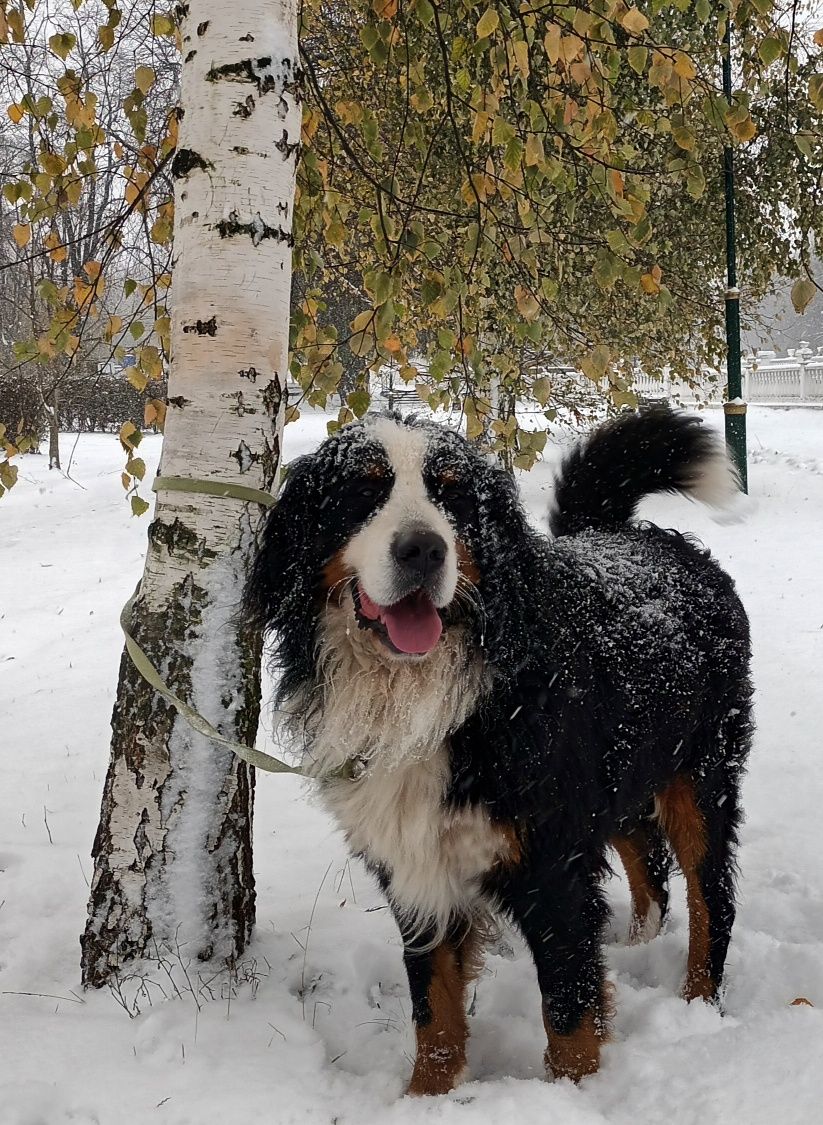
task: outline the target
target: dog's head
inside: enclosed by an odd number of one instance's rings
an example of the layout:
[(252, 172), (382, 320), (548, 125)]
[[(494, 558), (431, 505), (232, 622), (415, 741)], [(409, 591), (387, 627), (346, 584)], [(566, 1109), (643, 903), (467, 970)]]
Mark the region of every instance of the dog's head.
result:
[[(271, 511), (246, 593), (246, 612), (259, 624), (277, 632), (283, 677), (281, 696), (310, 675), (318, 628), (325, 614), (346, 615), (348, 630), (384, 661), (424, 661), (436, 649), (446, 631), (462, 624), (492, 659), (518, 614), (509, 597), (506, 606), (494, 605), (516, 569), (518, 552), (530, 537), (511, 478), (491, 464), (459, 434), (433, 423), (380, 414), (342, 429), (311, 454), (292, 462), (277, 505)], [(507, 620), (490, 620), (492, 610)]]

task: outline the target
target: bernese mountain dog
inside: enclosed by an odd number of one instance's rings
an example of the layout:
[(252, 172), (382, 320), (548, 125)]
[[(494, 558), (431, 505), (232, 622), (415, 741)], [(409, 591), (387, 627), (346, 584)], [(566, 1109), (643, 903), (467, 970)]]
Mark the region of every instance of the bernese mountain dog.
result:
[(625, 866), (632, 897), (631, 941), (653, 938), (667, 914), (669, 873), (675, 862), (685, 877), (690, 924), (684, 999), (717, 1002), (735, 911), (735, 854), (741, 774), (752, 734), (749, 623), (731, 580), (701, 546), (681, 534), (632, 520), (637, 504), (647, 494), (669, 490), (720, 506), (738, 486), (721, 442), (693, 415), (656, 407), (621, 415), (602, 426), (567, 457), (557, 481), (549, 539), (528, 524), (513, 479), (459, 434), (431, 421), (379, 414), (345, 427), (291, 465), (280, 497), (268, 518), (246, 592), (245, 611), (251, 623), (275, 634), (279, 709), (349, 846), (380, 882), (402, 934), (418, 1050), (408, 1092), (435, 1095), (452, 1089), (464, 1073), (468, 1027), (464, 1000), (495, 918), (507, 918), (521, 932), (537, 966), (550, 1074), (578, 1080), (596, 1071), (610, 1016), (602, 946), (607, 907), (602, 887), (611, 847)]

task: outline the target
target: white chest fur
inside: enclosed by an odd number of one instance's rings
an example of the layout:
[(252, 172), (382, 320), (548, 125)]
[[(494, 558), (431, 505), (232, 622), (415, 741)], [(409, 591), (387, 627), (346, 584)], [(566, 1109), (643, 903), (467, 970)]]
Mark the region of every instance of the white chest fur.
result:
[(351, 849), (383, 867), (390, 879), (390, 896), (417, 929), (433, 922), (441, 933), (454, 915), (477, 909), (480, 877), (510, 851), (511, 842), (480, 808), (448, 808), (443, 801), (450, 780), (448, 738), (473, 710), (488, 684), (488, 672), (482, 660), (469, 655), (460, 629), (448, 630), (435, 650), (423, 660), (399, 661), (382, 655), (372, 635), (357, 629), (346, 604), (328, 609), (319, 651), (320, 684), (297, 705), (304, 717), (307, 759), (320, 777), (353, 758), (363, 765), (357, 780), (325, 781), (321, 788), (322, 800), (346, 835)]
[(390, 896), (416, 931), (431, 923), (441, 936), (451, 918), (458, 914), (468, 916), (479, 910), (480, 878), (510, 852), (511, 842), (491, 821), (486, 811), (475, 807), (449, 808), (442, 802), (449, 779), (448, 753), (444, 744), (427, 760), (385, 765), (376, 759), (358, 780), (333, 782), (324, 786), (323, 800), (343, 829), (352, 850), (383, 866), (390, 880)]

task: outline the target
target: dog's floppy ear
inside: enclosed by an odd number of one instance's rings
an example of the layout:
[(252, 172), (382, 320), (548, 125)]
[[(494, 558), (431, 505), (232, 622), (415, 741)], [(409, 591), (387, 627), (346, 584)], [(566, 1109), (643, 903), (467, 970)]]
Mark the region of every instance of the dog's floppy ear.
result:
[(499, 467), (485, 463), (480, 494), (477, 561), (481, 576), (480, 589), (485, 611), (481, 644), (487, 656), (504, 678), (513, 678), (527, 662), (531, 651), (535, 620), (535, 599), (540, 597), (538, 577), (542, 571), (536, 559), (541, 550), (540, 539), (527, 522), (514, 479)]
[(244, 615), (249, 624), (263, 630), (274, 629), (282, 633), (285, 626), (293, 624), (296, 618), (304, 620), (311, 608), (312, 582), (316, 562), (310, 557), (315, 538), (315, 523), (317, 507), (315, 502), (316, 485), (313, 454), (298, 458), (290, 463), (276, 503), (267, 516), (257, 553), (251, 567), (244, 594)]

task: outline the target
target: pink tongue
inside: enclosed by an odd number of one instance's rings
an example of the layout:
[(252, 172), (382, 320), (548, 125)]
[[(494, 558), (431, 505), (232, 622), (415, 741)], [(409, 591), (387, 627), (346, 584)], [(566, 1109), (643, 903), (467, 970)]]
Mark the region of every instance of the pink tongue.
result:
[(422, 654), (430, 652), (436, 645), (442, 633), (442, 622), (437, 610), (428, 594), (421, 590), (388, 607), (378, 606), (360, 588), (361, 610), (367, 617), (380, 620), (384, 623), (391, 642), (399, 651), (410, 654)]
[(422, 654), (431, 651), (437, 643), (442, 633), (442, 621), (432, 601), (425, 592), (421, 591), (409, 596), (392, 606), (383, 608), (381, 615), (391, 641), (401, 652), (412, 654)]

